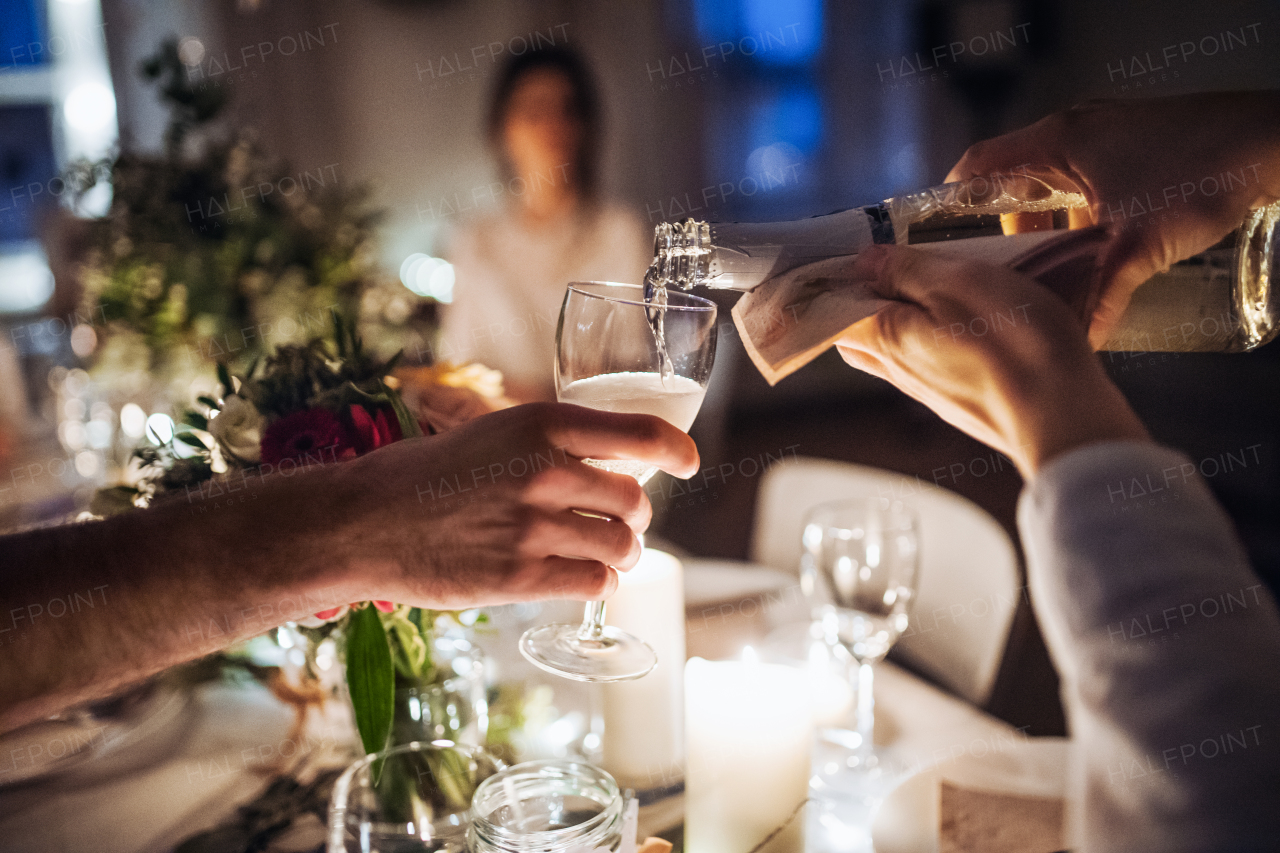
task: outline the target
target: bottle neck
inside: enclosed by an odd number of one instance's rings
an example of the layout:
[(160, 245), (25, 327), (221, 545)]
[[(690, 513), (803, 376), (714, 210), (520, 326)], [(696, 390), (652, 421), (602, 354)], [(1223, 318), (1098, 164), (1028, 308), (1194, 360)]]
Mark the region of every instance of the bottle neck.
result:
[(679, 223), (661, 223), (655, 227), (654, 279), (684, 289), (699, 286), (721, 289), (751, 290), (768, 278), (798, 266), (832, 257), (856, 254), (873, 242), (893, 242), (892, 224), (881, 207), (855, 209), (793, 222), (757, 223), (710, 223), (689, 219)]
[(689, 219), (676, 223), (659, 223), (655, 228), (654, 263), (658, 279), (687, 291), (695, 286), (707, 284), (712, 248), (711, 231), (709, 223)]

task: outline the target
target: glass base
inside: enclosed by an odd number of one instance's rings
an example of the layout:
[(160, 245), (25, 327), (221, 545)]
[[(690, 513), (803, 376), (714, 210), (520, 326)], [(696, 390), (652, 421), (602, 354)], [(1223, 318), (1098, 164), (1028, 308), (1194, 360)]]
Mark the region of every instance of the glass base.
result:
[(606, 624), (600, 639), (584, 640), (579, 637), (580, 624), (551, 624), (530, 629), (520, 638), (519, 649), (523, 656), (541, 669), (563, 677), (583, 682), (604, 683), (638, 679), (650, 673), (657, 664), (657, 655), (646, 642)]
[(811, 795), (820, 800), (850, 801), (876, 804), (899, 783), (906, 769), (892, 752), (876, 748), (861, 750), (861, 738), (856, 732), (840, 729), (825, 729), (820, 732), (814, 745), (811, 784)]

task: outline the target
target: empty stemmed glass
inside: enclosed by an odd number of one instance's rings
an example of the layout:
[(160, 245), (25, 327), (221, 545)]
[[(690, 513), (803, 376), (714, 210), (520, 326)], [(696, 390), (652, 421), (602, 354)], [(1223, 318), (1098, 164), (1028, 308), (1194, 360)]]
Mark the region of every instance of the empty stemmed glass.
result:
[[(716, 345), (716, 304), (685, 293), (671, 293), (662, 314), (666, 356), (665, 365), (641, 286), (600, 282), (574, 282), (568, 286), (558, 325), (555, 365), (558, 400), (605, 411), (656, 415), (687, 432), (701, 405), (711, 373)], [(612, 682), (641, 678), (653, 669), (658, 659), (650, 646), (634, 636), (604, 624), (605, 601), (588, 602), (581, 625), (549, 624), (528, 630), (519, 641), (522, 654), (540, 668), (571, 679), (589, 682)], [(586, 464), (634, 477), (642, 486), (658, 469), (641, 461), (585, 459)]]
[(874, 716), (873, 665), (882, 659), (907, 627), (909, 609), (915, 593), (919, 565), (918, 522), (914, 512), (901, 502), (883, 498), (866, 498), (824, 503), (810, 510), (803, 529), (802, 587), (815, 605), (814, 616), (829, 644), (847, 651), (856, 670), (857, 696), (854, 731), (826, 730), (822, 740), (841, 751), (844, 760), (827, 769), (827, 775), (838, 776), (850, 771), (878, 771), (881, 762), (873, 743)]

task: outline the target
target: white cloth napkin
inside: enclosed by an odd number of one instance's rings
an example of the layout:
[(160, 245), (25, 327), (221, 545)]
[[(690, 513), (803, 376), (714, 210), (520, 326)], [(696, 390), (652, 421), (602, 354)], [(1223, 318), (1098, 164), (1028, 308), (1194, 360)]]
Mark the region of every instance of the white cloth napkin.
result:
[[(765, 282), (741, 298), (731, 311), (749, 357), (772, 386), (830, 348), (851, 325), (875, 313), (888, 302), (873, 295), (862, 281), (855, 280), (848, 271), (855, 256), (826, 259), (797, 268)], [(1105, 229), (1093, 227), (1075, 230), (1038, 232), (921, 244), (913, 248), (1004, 265), (1033, 276), (1065, 300), (1083, 320), (1091, 314), (1097, 299), (1097, 256), (1106, 240)]]

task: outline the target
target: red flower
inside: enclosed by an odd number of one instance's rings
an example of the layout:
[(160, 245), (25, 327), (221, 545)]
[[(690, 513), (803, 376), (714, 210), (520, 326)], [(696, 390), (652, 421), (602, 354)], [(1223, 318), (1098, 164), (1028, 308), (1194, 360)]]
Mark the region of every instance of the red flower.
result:
[(262, 463), (276, 465), (286, 459), (299, 459), (311, 454), (320, 455), (322, 451), (331, 448), (334, 456), (342, 456), (344, 451), (350, 448), (347, 434), (338, 418), (333, 412), (323, 409), (311, 409), (293, 413), (274, 422), (265, 429), (261, 444)]
[(326, 409), (313, 409), (296, 412), (274, 422), (265, 429), (261, 444), (261, 458), (264, 463), (274, 465), (285, 459), (299, 459), (328, 449), (334, 458), (343, 459), (351, 458), (400, 440), (403, 436), (398, 420), (390, 406), (379, 407), (373, 415), (362, 404), (352, 404), (347, 409), (344, 418)]
[(363, 405), (354, 404), (348, 407), (348, 414), (351, 424), (349, 431), (349, 445), (354, 447), (357, 455), (361, 455), (370, 451), (400, 440), (403, 436), (398, 419), (389, 406), (380, 406), (372, 416)]

